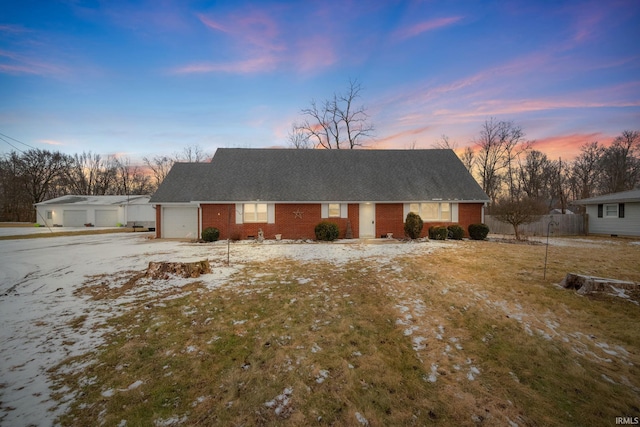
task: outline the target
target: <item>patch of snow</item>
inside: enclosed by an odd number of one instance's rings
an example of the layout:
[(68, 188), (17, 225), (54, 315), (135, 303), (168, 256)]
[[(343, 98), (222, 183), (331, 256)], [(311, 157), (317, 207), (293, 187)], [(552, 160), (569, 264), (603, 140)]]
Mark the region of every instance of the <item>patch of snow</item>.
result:
[(355, 415), (356, 418), (359, 423), (364, 426), (368, 426), (369, 424), (368, 420), (362, 415), (358, 412), (356, 412)]
[(316, 383), (320, 384), (324, 382), (328, 377), (329, 375), (329, 371), (327, 370), (320, 370), (318, 375), (316, 378)]

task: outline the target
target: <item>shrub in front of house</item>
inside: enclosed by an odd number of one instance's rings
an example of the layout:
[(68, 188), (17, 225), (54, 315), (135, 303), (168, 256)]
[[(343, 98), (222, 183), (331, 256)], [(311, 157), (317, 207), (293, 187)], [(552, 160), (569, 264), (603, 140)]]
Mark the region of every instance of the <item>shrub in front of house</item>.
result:
[(454, 224), (447, 227), (448, 231), (448, 238), (454, 240), (461, 240), (464, 236), (464, 230), (461, 226), (457, 224)]
[(315, 234), (317, 240), (326, 241), (332, 241), (338, 238), (339, 234), (339, 229), (337, 224), (332, 222), (326, 221), (321, 221), (315, 228)]
[(205, 229), (204, 229), (201, 234), (202, 235), (202, 239), (207, 242), (213, 242), (218, 240), (219, 238), (220, 233), (218, 229), (213, 227), (209, 227)]
[(412, 239), (416, 239), (420, 237), (421, 232), (423, 228), (423, 221), (419, 215), (413, 212), (409, 212), (405, 220), (404, 229), (406, 236)]
[(428, 235), (429, 233), (429, 238), (433, 240), (446, 240), (448, 233), (447, 227), (443, 226), (432, 226), (429, 228)]
[(476, 224), (470, 224), (468, 228), (469, 237), (474, 240), (484, 240), (487, 236), (489, 232), (489, 227), (485, 224), (480, 223)]

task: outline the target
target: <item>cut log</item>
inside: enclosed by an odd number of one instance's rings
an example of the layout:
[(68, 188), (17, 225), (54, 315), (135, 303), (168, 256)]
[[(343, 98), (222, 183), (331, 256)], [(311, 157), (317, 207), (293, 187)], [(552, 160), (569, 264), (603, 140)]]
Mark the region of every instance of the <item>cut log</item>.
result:
[(171, 276), (177, 276), (187, 278), (196, 278), (203, 274), (211, 273), (211, 268), (208, 260), (184, 263), (178, 262), (150, 262), (145, 276), (155, 279), (167, 279)]
[(612, 292), (617, 293), (620, 289), (629, 290), (636, 290), (640, 289), (640, 284), (635, 282), (606, 278), (582, 275), (573, 273), (568, 273), (562, 281), (560, 285), (567, 289), (573, 289), (577, 291), (577, 293), (583, 295), (594, 292)]

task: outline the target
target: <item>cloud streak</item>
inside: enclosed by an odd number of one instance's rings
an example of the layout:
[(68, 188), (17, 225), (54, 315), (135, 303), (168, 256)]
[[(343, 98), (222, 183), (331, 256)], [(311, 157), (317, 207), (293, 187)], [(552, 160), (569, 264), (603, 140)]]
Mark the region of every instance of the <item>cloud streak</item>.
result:
[(424, 33), (450, 26), (458, 22), (464, 18), (461, 16), (454, 16), (450, 17), (441, 18), (423, 21), (398, 30), (394, 33), (393, 38), (400, 41), (416, 37)]

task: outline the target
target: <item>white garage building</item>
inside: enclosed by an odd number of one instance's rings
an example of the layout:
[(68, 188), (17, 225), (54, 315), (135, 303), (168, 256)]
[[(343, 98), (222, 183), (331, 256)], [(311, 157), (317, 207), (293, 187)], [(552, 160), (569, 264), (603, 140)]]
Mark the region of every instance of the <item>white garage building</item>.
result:
[(82, 227), (90, 224), (97, 227), (135, 226), (150, 227), (155, 227), (155, 210), (149, 202), (150, 196), (89, 196), (67, 195), (35, 204), (38, 223), (45, 226)]

